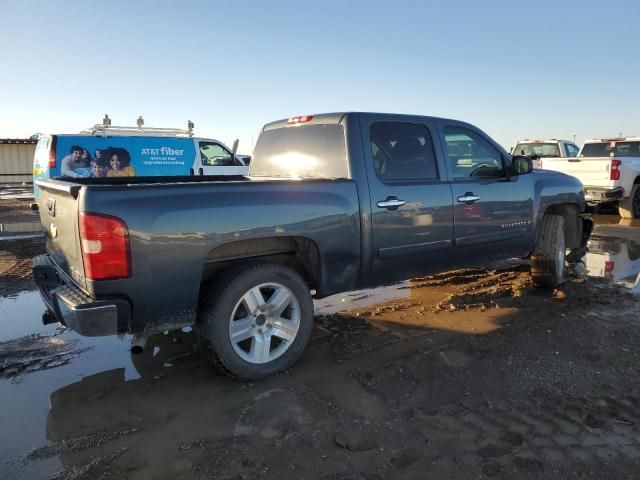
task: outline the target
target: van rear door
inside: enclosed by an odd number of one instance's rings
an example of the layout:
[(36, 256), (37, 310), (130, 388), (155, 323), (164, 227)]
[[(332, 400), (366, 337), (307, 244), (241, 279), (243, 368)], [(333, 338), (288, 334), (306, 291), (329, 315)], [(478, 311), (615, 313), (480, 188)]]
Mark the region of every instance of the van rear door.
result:
[(32, 169), (34, 192), (34, 198), (37, 200), (40, 194), (39, 189), (36, 183), (36, 180), (41, 179), (50, 178), (50, 169), (55, 167), (56, 163), (55, 150), (56, 136), (41, 136), (38, 141), (34, 155), (33, 170)]

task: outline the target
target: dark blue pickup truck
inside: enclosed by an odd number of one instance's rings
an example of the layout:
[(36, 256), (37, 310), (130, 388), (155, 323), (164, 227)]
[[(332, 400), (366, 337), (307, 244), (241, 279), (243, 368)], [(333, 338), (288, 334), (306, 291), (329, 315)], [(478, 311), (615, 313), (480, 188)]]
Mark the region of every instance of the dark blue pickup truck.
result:
[(476, 127), (463, 122), (432, 117), (368, 113), (337, 113), (295, 117), (265, 125), (256, 145), (249, 177), (220, 177), (61, 179), (37, 181), (40, 188), (39, 210), (47, 238), (47, 254), (34, 258), (33, 274), (49, 309), (48, 321), (59, 321), (83, 335), (135, 334), (138, 339), (157, 332), (191, 325), (216, 362), (237, 378), (254, 379), (272, 375), (292, 365), (305, 348), (313, 325), (313, 298), (383, 284), (454, 267), (488, 264), (499, 259), (531, 257), (533, 283), (552, 288), (561, 283), (572, 263), (580, 261), (593, 224), (581, 214), (585, 206), (582, 184), (571, 176), (545, 171), (532, 171), (529, 157), (513, 157)]

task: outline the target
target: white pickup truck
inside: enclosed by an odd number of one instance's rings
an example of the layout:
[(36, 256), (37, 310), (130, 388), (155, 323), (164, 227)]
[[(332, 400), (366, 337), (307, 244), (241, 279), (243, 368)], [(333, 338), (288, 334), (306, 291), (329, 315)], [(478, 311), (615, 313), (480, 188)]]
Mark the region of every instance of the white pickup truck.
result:
[(624, 218), (640, 218), (640, 137), (628, 137), (624, 138), (607, 138), (587, 140), (576, 158), (544, 158), (542, 168), (557, 171), (571, 175), (577, 178), (583, 183), (585, 191), (585, 199), (589, 205), (618, 202), (620, 216)]
[(525, 155), (532, 158), (533, 167), (537, 169), (545, 168), (543, 166), (546, 159), (566, 159), (570, 157), (576, 157), (579, 151), (579, 147), (572, 142), (566, 140), (550, 139), (542, 140), (538, 139), (534, 140), (526, 139), (517, 142), (510, 152), (513, 155)]

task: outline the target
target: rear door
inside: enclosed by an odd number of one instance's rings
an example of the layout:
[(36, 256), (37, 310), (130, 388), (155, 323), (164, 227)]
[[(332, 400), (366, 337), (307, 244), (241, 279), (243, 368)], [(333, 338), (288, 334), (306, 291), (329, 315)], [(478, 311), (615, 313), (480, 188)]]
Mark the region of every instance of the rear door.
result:
[(485, 264), (497, 259), (524, 256), (530, 249), (533, 209), (534, 175), (525, 175), (509, 178), (506, 171), (506, 157), (496, 144), (478, 130), (466, 125), (451, 124), (441, 120), (440, 129), (453, 198), (454, 236), (453, 258), (456, 265)]
[(433, 126), (430, 120), (419, 118), (414, 121), (378, 121), (379, 117), (363, 115), (361, 119), (364, 138), (366, 166), (370, 190), (372, 211), (371, 220), (373, 247), (372, 273), (375, 278), (386, 282), (403, 279), (444, 268), (448, 264), (452, 246), (452, 209), (451, 190), (443, 170), (441, 154), (434, 146)]
[[(35, 180), (48, 178), (52, 175), (50, 169), (55, 166), (55, 136), (43, 136), (39, 138), (34, 155), (33, 172), (34, 197), (37, 201), (40, 195), (39, 189)], [(51, 158), (50, 151), (52, 154), (53, 158)]]

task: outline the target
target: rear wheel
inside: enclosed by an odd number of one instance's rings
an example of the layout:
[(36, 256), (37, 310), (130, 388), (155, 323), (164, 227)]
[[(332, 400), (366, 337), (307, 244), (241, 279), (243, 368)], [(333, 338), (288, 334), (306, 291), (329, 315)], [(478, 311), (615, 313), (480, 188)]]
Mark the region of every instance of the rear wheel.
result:
[(640, 218), (640, 184), (635, 184), (630, 196), (620, 201), (618, 210), (621, 217), (629, 219), (634, 218)]
[(200, 343), (207, 346), (214, 360), (230, 375), (240, 379), (253, 380), (273, 375), (289, 368), (300, 356), (309, 340), (313, 321), (313, 304), (308, 286), (296, 271), (282, 265), (272, 264), (257, 264), (243, 269), (222, 279), (205, 295), (201, 304), (196, 332), (200, 338)]
[(566, 250), (565, 235), (564, 230), (565, 222), (563, 217), (558, 215), (545, 215), (542, 220), (539, 229), (535, 247), (531, 257), (531, 272), (533, 281), (536, 286), (554, 288), (563, 283), (566, 279), (566, 269), (565, 264)]

